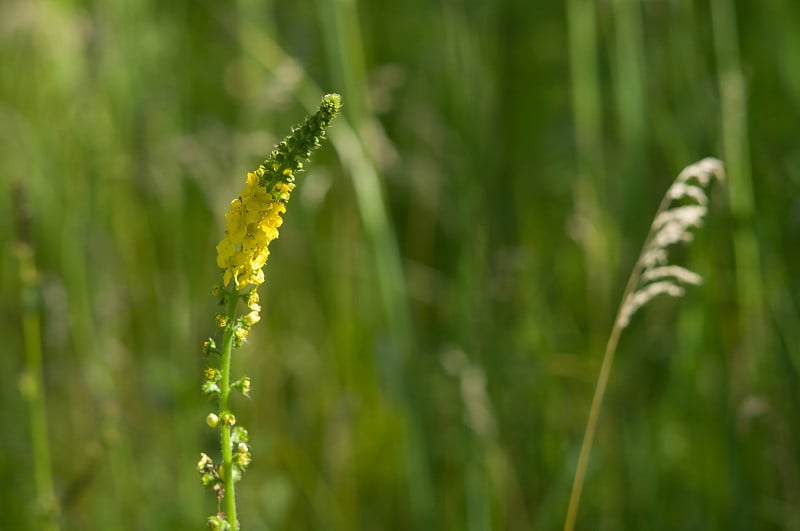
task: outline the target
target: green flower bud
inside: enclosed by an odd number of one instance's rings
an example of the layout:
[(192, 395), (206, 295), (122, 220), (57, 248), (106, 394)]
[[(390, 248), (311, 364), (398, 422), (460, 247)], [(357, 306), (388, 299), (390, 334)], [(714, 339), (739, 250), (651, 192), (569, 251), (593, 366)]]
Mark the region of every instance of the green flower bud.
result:
[(213, 338), (209, 338), (204, 342), (202, 351), (204, 355), (215, 354), (219, 354), (219, 351), (217, 349), (216, 344)]
[(207, 395), (212, 396), (219, 396), (221, 392), (220, 388), (217, 382), (213, 381), (205, 381), (202, 386), (202, 392)]
[(219, 515), (213, 515), (208, 518), (207, 522), (208, 528), (214, 531), (231, 531), (231, 525), (223, 518)]
[(245, 376), (235, 382), (230, 386), (235, 389), (236, 389), (244, 395), (245, 397), (250, 398), (251, 382), (249, 376)]
[(206, 472), (201, 475), (201, 484), (205, 487), (212, 487), (218, 483), (220, 479), (217, 475), (212, 473)]
[(250, 464), (251, 460), (251, 454), (248, 446), (245, 442), (240, 442), (237, 446), (237, 450), (234, 458), (236, 463), (240, 468), (244, 469)]
[(242, 426), (238, 426), (233, 428), (231, 435), (231, 441), (233, 445), (237, 445), (241, 442), (248, 442), (248, 433), (246, 429)]

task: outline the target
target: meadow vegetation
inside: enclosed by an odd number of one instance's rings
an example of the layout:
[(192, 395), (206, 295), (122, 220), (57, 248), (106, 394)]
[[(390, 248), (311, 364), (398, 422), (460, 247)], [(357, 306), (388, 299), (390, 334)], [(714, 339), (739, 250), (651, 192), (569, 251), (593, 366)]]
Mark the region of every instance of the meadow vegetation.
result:
[(324, 147), (298, 181), (260, 290), (260, 319), (233, 363), (253, 379), (249, 397), (231, 396), (238, 423), (247, 426), (253, 461), (236, 493), (239, 520), (245, 530), (550, 530), (562, 528), (604, 350), (624, 289), (663, 196), (684, 167), (709, 155), (725, 162), (726, 182), (712, 188), (702, 230), (670, 259), (704, 279), (681, 298), (657, 297), (630, 317), (616, 350), (585, 473), (575, 529), (800, 530), (800, 141), (800, 5), (791, 0), (635, 0), (542, 2), (425, 0), (169, 1), (7, 0), (0, 4), (0, 365), (0, 529), (201, 529), (217, 505), (215, 494), (201, 488), (195, 467), (200, 453), (219, 448), (219, 433), (205, 423), (216, 404), (200, 393), (208, 357), (201, 351), (218, 308), (208, 289), (221, 278), (215, 247), (225, 235), (225, 214), (247, 175), (326, 93), (341, 93), (344, 105)]

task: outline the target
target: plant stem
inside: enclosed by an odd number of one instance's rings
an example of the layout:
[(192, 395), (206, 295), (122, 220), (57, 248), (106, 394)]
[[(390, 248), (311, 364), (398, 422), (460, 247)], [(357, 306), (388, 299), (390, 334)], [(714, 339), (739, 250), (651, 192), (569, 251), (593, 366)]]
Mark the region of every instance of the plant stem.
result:
[[(236, 308), (239, 298), (238, 292), (234, 289), (228, 296), (226, 311), (228, 325), (224, 330), (220, 368), (222, 374), (219, 410), (219, 416), (223, 419), (223, 413), (228, 411), (228, 400), (230, 393), (230, 383), (231, 359)], [(226, 513), (226, 518), (234, 531), (237, 529), (237, 524), (231, 439), (231, 428), (227, 423), (221, 422), (221, 442), (222, 464), (224, 472), (224, 490)]]
[[(564, 531), (573, 531), (574, 527), (590, 454), (593, 444), (602, 404), (606, 390), (620, 335), (627, 323), (622, 317), (624, 309), (635, 291), (644, 270), (643, 255), (656, 234), (652, 224), (651, 228), (646, 237), (638, 258), (629, 278), (620, 302), (612, 329), (607, 342), (587, 422), (571, 491), (564, 527)], [(670, 206), (671, 198), (667, 193), (663, 198), (655, 214), (654, 220)]]
[(32, 249), (26, 244), (20, 243), (18, 250), (18, 254), (22, 287), (22, 324), (26, 367), (21, 380), (21, 391), (28, 404), (35, 487), (37, 498), (37, 509), (42, 512), (41, 529), (48, 531), (54, 531), (59, 528), (58, 523), (59, 504), (54, 490), (50, 456), (42, 360), (41, 328), (35, 266)]
[(368, 86), (369, 75), (364, 53), (367, 48), (363, 42), (357, 3), (339, 0), (318, 0), (322, 33), (334, 82), (342, 87), (342, 93), (347, 94), (350, 102), (343, 113), (352, 126), (347, 129), (342, 122), (330, 134), (332, 144), (339, 153), (344, 165), (350, 167), (358, 209), (373, 250), (378, 283), (394, 348), (386, 350), (387, 386), (408, 419), (408, 437), (406, 443), (406, 452), (409, 495), (412, 521), (417, 529), (434, 528), (436, 507), (433, 484), (420, 415), (410, 394), (406, 366), (409, 354), (415, 350), (415, 333), (409, 307), (405, 299), (403, 263), (397, 243), (397, 238), (382, 190), (383, 186), (374, 157), (363, 141), (363, 132), (380, 125), (369, 103), (370, 99), (364, 88)]
[(589, 414), (575, 474), (563, 531), (573, 531), (579, 503), (589, 458), (595, 434), (600, 412), (616, 350), (619, 337), (623, 328), (621, 321), (617, 319), (609, 337), (600, 370)]
[(757, 385), (765, 363), (759, 354), (762, 350), (766, 323), (760, 244), (755, 228), (756, 212), (748, 130), (748, 113), (749, 97), (746, 78), (741, 66), (737, 25), (736, 4), (729, 0), (715, 0), (710, 3), (720, 105), (720, 122), (722, 146), (722, 157), (726, 162), (730, 208), (734, 222), (733, 237), (736, 283), (736, 296), (738, 301), (742, 347), (732, 360), (733, 366), (732, 373), (742, 376), (733, 382), (735, 393), (742, 397), (751, 386)]

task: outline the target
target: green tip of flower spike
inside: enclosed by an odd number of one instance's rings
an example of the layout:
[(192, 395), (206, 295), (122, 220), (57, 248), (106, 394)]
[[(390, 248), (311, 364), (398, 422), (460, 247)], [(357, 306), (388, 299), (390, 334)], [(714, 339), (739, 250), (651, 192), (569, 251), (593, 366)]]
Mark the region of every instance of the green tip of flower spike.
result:
[(336, 93), (332, 93), (324, 96), (321, 103), (320, 110), (332, 118), (336, 116), (341, 110), (341, 96)]
[[(303, 163), (310, 159), (313, 150), (319, 148), (326, 135), (326, 130), (341, 111), (341, 95), (333, 93), (324, 96), (317, 111), (306, 119), (302, 124), (292, 129), (291, 134), (278, 144), (266, 161), (261, 165), (268, 170), (272, 170), (272, 181), (294, 182), (294, 174), (303, 170)], [(268, 189), (273, 188), (268, 185)]]

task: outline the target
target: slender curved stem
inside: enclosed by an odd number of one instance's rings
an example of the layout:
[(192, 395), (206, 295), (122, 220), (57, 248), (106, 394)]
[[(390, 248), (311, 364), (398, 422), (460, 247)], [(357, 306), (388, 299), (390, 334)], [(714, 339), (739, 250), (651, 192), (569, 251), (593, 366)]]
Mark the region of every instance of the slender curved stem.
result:
[[(652, 224), (636, 263), (629, 278), (619, 306), (612, 329), (607, 342), (596, 385), (584, 434), (569, 501), (564, 527), (564, 531), (573, 531), (589, 459), (604, 398), (620, 335), (627, 323), (622, 317), (624, 310), (636, 288), (640, 280), (644, 266), (642, 257), (653, 239), (655, 233)], [(656, 219), (669, 205), (671, 200), (669, 195), (665, 195), (656, 212)]]
[(614, 358), (619, 337), (623, 328), (618, 318), (609, 337), (590, 409), (586, 427), (575, 474), (563, 531), (573, 531), (577, 515), (577, 511), (584, 481), (589, 458), (597, 426), (601, 408)]

